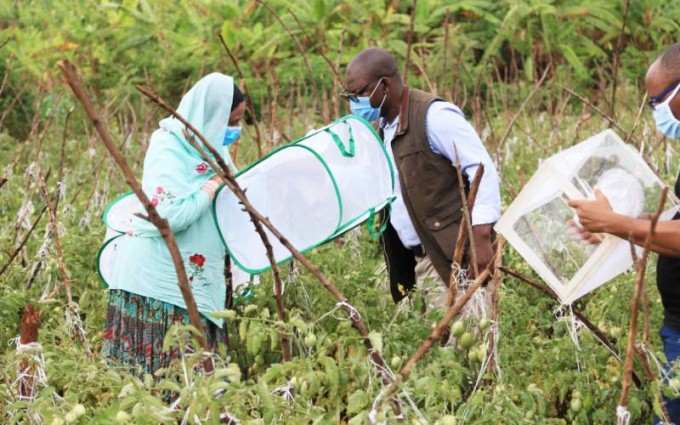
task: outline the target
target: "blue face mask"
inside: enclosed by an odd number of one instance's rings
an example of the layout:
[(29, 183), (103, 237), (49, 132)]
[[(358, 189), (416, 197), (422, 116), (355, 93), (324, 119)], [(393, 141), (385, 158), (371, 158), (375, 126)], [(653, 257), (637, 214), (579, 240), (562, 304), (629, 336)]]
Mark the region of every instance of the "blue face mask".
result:
[(225, 134), (223, 142), (223, 146), (226, 146), (231, 144), (237, 140), (240, 136), (242, 131), (241, 127), (228, 126), (226, 131)]
[(351, 100), (349, 102), (350, 109), (353, 114), (365, 119), (370, 122), (375, 121), (379, 118), (381, 109), (386, 99), (386, 92), (378, 108), (375, 108), (371, 106), (370, 100), (379, 86), (382, 79), (381, 77), (370, 96), (361, 96), (357, 97), (358, 103)]
[(680, 139), (680, 121), (674, 115), (671, 109), (670, 104), (673, 98), (677, 95), (680, 88), (679, 84), (668, 98), (662, 103), (656, 106), (653, 113), (657, 129), (666, 136), (672, 139)]

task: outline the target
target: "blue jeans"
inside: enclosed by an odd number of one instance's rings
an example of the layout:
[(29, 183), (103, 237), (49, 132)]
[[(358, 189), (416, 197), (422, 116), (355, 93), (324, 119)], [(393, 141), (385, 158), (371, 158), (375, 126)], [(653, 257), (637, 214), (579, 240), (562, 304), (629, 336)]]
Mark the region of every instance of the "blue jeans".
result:
[[(669, 363), (664, 366), (668, 371), (674, 363), (680, 359), (680, 331), (664, 325), (660, 329), (659, 334), (663, 343), (663, 351)], [(663, 396), (665, 406), (669, 415), (669, 420), (675, 424), (680, 424), (680, 398), (668, 398)], [(654, 423), (660, 423), (657, 418)], [(668, 384), (668, 382), (663, 383)]]

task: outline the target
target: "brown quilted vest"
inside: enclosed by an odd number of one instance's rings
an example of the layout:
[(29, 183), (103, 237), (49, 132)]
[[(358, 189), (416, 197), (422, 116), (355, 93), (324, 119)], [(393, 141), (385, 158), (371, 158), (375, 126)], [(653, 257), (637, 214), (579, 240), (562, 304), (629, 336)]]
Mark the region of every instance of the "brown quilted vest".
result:
[[(433, 95), (419, 90), (405, 88), (400, 115), (400, 122), (392, 142), (392, 146), (403, 198), (409, 214), (426, 253), (441, 277), (448, 285), (451, 268), (451, 262), (462, 214), (463, 205), (459, 188), (458, 177), (455, 167), (447, 158), (432, 152), (425, 130), (426, 112), (432, 102), (443, 100)], [(390, 272), (401, 267), (390, 267), (388, 255), (388, 265)]]

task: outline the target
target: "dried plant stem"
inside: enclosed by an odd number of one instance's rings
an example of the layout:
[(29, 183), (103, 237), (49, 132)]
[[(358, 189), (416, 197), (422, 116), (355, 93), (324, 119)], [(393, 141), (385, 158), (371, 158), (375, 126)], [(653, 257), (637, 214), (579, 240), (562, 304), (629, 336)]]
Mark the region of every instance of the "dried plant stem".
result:
[[(477, 261), (477, 257), (475, 243), (473, 236), (472, 223), (471, 216), (480, 183), (484, 173), (484, 165), (479, 163), (476, 173), (470, 186), (470, 191), (466, 198), (461, 168), (459, 164), (456, 168), (458, 179), (459, 189), (461, 192), (461, 197), (466, 200), (463, 204), (463, 220), (460, 227), (466, 231), (469, 243), (468, 251), (473, 272), (475, 278), (479, 273)], [(456, 259), (458, 264), (461, 264), (463, 249), (461, 249)], [(465, 240), (459, 242), (465, 247)], [(457, 241), (457, 249), (459, 241)]]
[(645, 239), (643, 251), (641, 257), (635, 259), (636, 275), (636, 281), (631, 306), (628, 339), (623, 370), (622, 385), (622, 391), (618, 405), (621, 406), (627, 406), (631, 384), (631, 378), (633, 371), (633, 362), (635, 354), (635, 345), (637, 330), (637, 319), (639, 306), (647, 263), (651, 244), (652, 244), (657, 223), (660, 216), (663, 211), (669, 188), (665, 187), (662, 193), (657, 211), (650, 221), (650, 230)]
[[(209, 348), (202, 327), (199, 312), (188, 281), (187, 275), (182, 257), (173, 234), (166, 219), (161, 218), (149, 199), (143, 191), (140, 184), (135, 177), (124, 158), (114, 143), (105, 125), (94, 108), (83, 88), (76, 74), (74, 67), (67, 61), (60, 61), (59, 65), (68, 84), (85, 109), (103, 143), (123, 173), (127, 182), (147, 211), (149, 221), (155, 225), (168, 247), (177, 273), (179, 288), (186, 305), (190, 323), (199, 331), (199, 343), (207, 353)], [(211, 361), (207, 360), (202, 363), (206, 373), (211, 373), (214, 367)]]
[(635, 142), (637, 146), (642, 146), (642, 142), (630, 132), (623, 129), (616, 120), (604, 112), (587, 99), (572, 90), (568, 88), (564, 88), (565, 91), (578, 99), (588, 107), (606, 120), (615, 128), (625, 134), (627, 140), (631, 140)]
[[(500, 268), (502, 265), (502, 255), (504, 244), (504, 239), (500, 236), (497, 241), (495, 264), (492, 277), (488, 286), (488, 287), (492, 292), (492, 308), (490, 320), (493, 326), (497, 326), (500, 283)], [(487, 367), (487, 371), (491, 372), (494, 370), (496, 362), (495, 353), (495, 339), (493, 333), (489, 333), (489, 337), (487, 341), (487, 355), (489, 359)]]
[(616, 107), (617, 78), (620, 62), (620, 56), (622, 52), (625, 31), (631, 2), (631, 0), (626, 0), (626, 1), (622, 18), (622, 24), (621, 29), (614, 54), (614, 58), (612, 74), (612, 89), (610, 105), (610, 115), (615, 118), (616, 114), (615, 105)]
[(404, 83), (408, 85), (408, 77), (410, 61), (410, 57), (412, 48), (414, 31), (415, 16), (416, 4), (416, 0), (411, 0), (410, 11), (409, 29), (407, 33), (407, 47), (404, 64), (404, 68), (403, 79)]
[(54, 204), (51, 202), (49, 192), (44, 179), (42, 175), (38, 174), (38, 182), (41, 193), (47, 205), (47, 209), (50, 220), (50, 224), (53, 237), (55, 244), (55, 248), (57, 257), (57, 261), (61, 272), (61, 281), (55, 287), (53, 291), (49, 294), (48, 299), (53, 298), (62, 286), (65, 288), (68, 304), (73, 303), (70, 283), (70, 279), (63, 256), (63, 252), (62, 248), (61, 239), (59, 235), (57, 213)]
[(256, 141), (258, 152), (258, 157), (263, 157), (262, 142), (262, 138), (258, 120), (248, 88), (246, 79), (238, 63), (238, 61), (232, 53), (221, 34), (218, 34), (218, 37), (227, 54), (231, 60), (235, 67), (243, 86), (245, 95), (251, 101), (246, 102), (246, 106), (255, 128), (256, 136)]
[(383, 358), (373, 347), (368, 337), (368, 331), (357, 311), (347, 303), (347, 299), (339, 289), (324, 275), (322, 271), (305, 256), (297, 250), (269, 220), (255, 209), (236, 180), (234, 175), (224, 162), (223, 158), (191, 124), (150, 90), (141, 86), (137, 85), (137, 89), (180, 121), (196, 136), (209, 151), (218, 163), (216, 164), (196, 141), (193, 137), (188, 140), (193, 146), (224, 181), (227, 186), (239, 200), (257, 227), (258, 222), (266, 227), (277, 239), (283, 245), (291, 252), (292, 256), (311, 272), (319, 281), (334, 297), (349, 316), (353, 326), (362, 337), (364, 345), (371, 354), (372, 360), (376, 363), (385, 384), (390, 383), (390, 378), (385, 372), (386, 364)]
[(47, 205), (45, 205), (33, 223), (31, 227), (25, 235), (21, 242), (17, 246), (14, 251), (7, 260), (3, 266), (0, 270), (0, 275), (1, 277), (11, 264), (21, 251), (34, 231), (37, 227), (47, 209)]
[(312, 90), (312, 93), (315, 103), (318, 99), (318, 90), (316, 85), (315, 76), (308, 57), (306, 52), (299, 40), (291, 30), (287, 26), (283, 21), (275, 12), (265, 1), (261, 0), (255, 0), (260, 4), (264, 6), (275, 19), (279, 22), (294, 41), (303, 58), (306, 67), (309, 73)]
[[(462, 263), (464, 253), (468, 238), (473, 230), (468, 226), (470, 218), (471, 211), (474, 206), (480, 183), (484, 173), (484, 167), (481, 163), (476, 172), (470, 187), (470, 192), (466, 195), (459, 163), (456, 168), (461, 196), (465, 201), (463, 205), (464, 213), (460, 224), (455, 247), (452, 259), (452, 266), (459, 265)], [(458, 275), (452, 271), (449, 281), (449, 290), (447, 302), (447, 306), (452, 306), (456, 300), (458, 285)], [(473, 261), (476, 266), (476, 253), (474, 254), (475, 260)], [(471, 250), (475, 248), (471, 244)]]
[(547, 65), (540, 79), (534, 86), (531, 92), (527, 96), (519, 107), (507, 126), (496, 147), (496, 160), (500, 167), (502, 164), (502, 160), (500, 152), (504, 144), (508, 138), (514, 125), (526, 106), (536, 93), (541, 86), (542, 86), (548, 75), (550, 70), (550, 65)]
[[(27, 304), (24, 308), (21, 321), (20, 332), (18, 346), (26, 346), (32, 343), (38, 343), (38, 338), (40, 311), (31, 304)], [(34, 400), (36, 389), (36, 365), (30, 363), (26, 360), (19, 361), (19, 375), (23, 375), (24, 379), (19, 379), (17, 388), (20, 398), (24, 400)]]
[[(325, 54), (322, 48), (318, 48), (320, 49), (316, 49), (317, 53), (326, 61), (333, 75), (334, 75), (335, 81), (341, 81), (341, 78), (339, 74), (336, 66)], [(296, 23), (309, 43), (313, 43), (313, 40), (310, 38), (305, 29), (296, 15), (289, 6), (287, 9), (296, 22)]]

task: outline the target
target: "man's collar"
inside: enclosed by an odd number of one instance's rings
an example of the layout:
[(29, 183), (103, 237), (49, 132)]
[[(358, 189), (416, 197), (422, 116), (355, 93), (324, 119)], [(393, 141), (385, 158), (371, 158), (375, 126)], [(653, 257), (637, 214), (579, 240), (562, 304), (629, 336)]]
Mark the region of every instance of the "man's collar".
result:
[(400, 111), (399, 116), (399, 127), (398, 127), (395, 135), (400, 135), (406, 132), (408, 128), (408, 120), (409, 100), (410, 96), (409, 95), (409, 88), (406, 86), (404, 86), (402, 94), (402, 99)]

